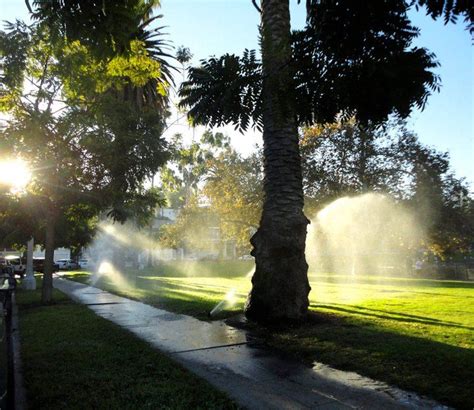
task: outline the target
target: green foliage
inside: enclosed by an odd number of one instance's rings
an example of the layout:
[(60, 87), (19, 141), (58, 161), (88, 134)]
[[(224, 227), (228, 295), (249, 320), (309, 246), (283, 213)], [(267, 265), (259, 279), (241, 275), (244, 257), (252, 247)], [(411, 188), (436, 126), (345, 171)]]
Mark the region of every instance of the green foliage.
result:
[(163, 185), (169, 196), (174, 197), (175, 207), (180, 207), (187, 204), (192, 196), (197, 194), (199, 185), (204, 179), (208, 170), (208, 161), (230, 146), (230, 139), (221, 133), (213, 133), (209, 131), (205, 131), (201, 137), (199, 142), (193, 142), (187, 146), (183, 141), (182, 134), (175, 134), (171, 143), (172, 150), (171, 159), (161, 171), (161, 178)]
[(219, 230), (219, 237), (215, 240), (236, 240), (240, 253), (249, 253), (249, 239), (256, 229), (260, 218), (262, 198), (262, 167), (260, 154), (255, 154), (245, 159), (231, 148), (229, 138), (220, 133), (212, 133), (206, 130), (201, 137), (199, 143), (193, 142), (187, 146), (183, 144), (181, 135), (175, 135), (172, 145), (174, 149), (172, 160), (161, 171), (161, 179), (167, 192), (167, 196), (172, 207), (180, 210), (177, 222), (171, 225), (165, 225), (161, 231), (161, 243), (172, 248), (184, 247), (202, 250), (213, 248), (209, 241), (212, 235), (209, 230)]
[[(88, 6), (84, 7), (84, 2), (55, 0), (50, 2), (33, 1), (33, 18), (49, 28), (51, 34), (52, 42), (58, 46), (60, 50), (56, 55), (60, 58), (65, 80), (69, 76), (69, 91), (82, 98), (82, 102), (90, 101), (91, 95), (83, 96), (85, 91), (103, 92), (111, 88), (138, 107), (152, 106), (160, 111), (166, 110), (168, 101), (168, 86), (173, 83), (171, 72), (176, 69), (169, 62), (175, 57), (170, 53), (172, 48), (169, 42), (164, 39), (163, 27), (150, 29), (150, 25), (163, 16), (159, 15), (152, 17), (153, 11), (160, 3), (156, 0), (128, 0), (119, 4), (107, 1), (87, 1)], [(65, 53), (69, 57), (65, 60), (61, 58)]]
[[(27, 27), (24, 23), (18, 21), (17, 24), (7, 23), (8, 34), (0, 30), (0, 83), (4, 85), (0, 90), (0, 111), (11, 110), (14, 105), (14, 100), (18, 97), (18, 93), (7, 92), (10, 90), (17, 90), (21, 88), (24, 79), (23, 74), (26, 67), (26, 52), (30, 42)], [(6, 91), (3, 87), (7, 87)]]
[(193, 196), (188, 201), (185, 207), (181, 208), (175, 223), (163, 225), (159, 234), (161, 244), (166, 247), (171, 248), (183, 248), (187, 250), (205, 252), (218, 255), (220, 251), (219, 244), (219, 237), (215, 235), (215, 231), (218, 227), (219, 220), (211, 211), (208, 207), (200, 206), (198, 202), (197, 197)]
[(166, 106), (168, 87), (168, 82), (163, 79), (162, 64), (153, 58), (145, 43), (139, 40), (132, 40), (130, 52), (125, 55), (117, 55), (105, 61), (94, 57), (85, 46), (77, 41), (66, 45), (60, 58), (61, 66), (61, 75), (64, 80), (65, 93), (68, 99), (78, 104), (89, 105), (104, 97), (108, 94), (132, 103), (138, 110), (147, 107), (152, 107), (162, 111), (166, 110)]
[(150, 77), (155, 78), (160, 77), (160, 63), (150, 58), (144, 44), (137, 40), (133, 40), (130, 44), (130, 54), (126, 56), (115, 56), (107, 65), (107, 74), (113, 78), (115, 77), (122, 78), (124, 77), (129, 78), (133, 85), (144, 86), (148, 81)]
[(229, 149), (218, 156), (211, 159), (208, 163), (208, 174), (203, 190), (203, 195), (209, 200), (209, 209), (218, 216), (220, 231), (223, 238), (228, 240), (232, 239), (236, 240), (239, 254), (248, 254), (250, 250), (250, 238), (256, 231), (259, 223), (263, 201), (263, 176), (261, 154), (257, 153), (245, 159), (233, 150)]
[(27, 3), (31, 10), (33, 19), (43, 23), (51, 28), (54, 40), (81, 41), (98, 57), (107, 58), (130, 50), (130, 40), (134, 38), (129, 35), (136, 32), (138, 27), (144, 18), (149, 19), (154, 9), (161, 4), (158, 0), (126, 0), (119, 3), (111, 0), (53, 0), (49, 1), (33, 0), (32, 7)]
[(124, 201), (119, 202), (109, 211), (107, 215), (116, 221), (123, 222), (130, 219), (135, 219), (135, 222), (138, 227), (145, 227), (150, 223), (156, 208), (165, 206), (166, 200), (159, 189), (155, 188), (151, 188), (151, 189), (131, 195)]
[[(28, 188), (27, 196), (21, 202), (31, 206), (13, 206), (8, 213), (3, 214), (4, 219), (22, 217), (33, 223), (26, 231), (30, 236), (33, 231), (38, 243), (45, 241), (41, 231), (51, 224), (56, 225), (56, 243), (79, 247), (90, 241), (95, 229), (94, 217), (101, 211), (108, 211), (110, 216), (121, 221), (134, 216), (143, 224), (156, 205), (164, 201), (156, 190), (147, 192), (142, 186), (143, 182), (157, 171), (167, 158), (167, 146), (161, 135), (167, 114), (163, 96), (158, 97), (160, 109), (152, 101), (155, 97), (148, 93), (146, 98), (127, 98), (127, 92), (141, 90), (161, 80), (161, 64), (151, 57), (142, 40), (131, 40), (130, 54), (115, 56), (107, 61), (95, 58), (87, 47), (77, 41), (68, 43), (52, 42), (50, 30), (43, 25), (26, 26), (20, 22), (10, 26), (11, 32), (1, 32), (2, 57), (1, 61), (7, 73), (22, 67), (21, 78), (26, 81), (12, 81), (9, 76), (1, 78), (3, 89), (11, 104), (6, 108), (12, 119), (1, 130), (0, 140), (4, 155), (17, 156), (26, 160), (33, 171), (34, 177)], [(19, 49), (17, 58), (5, 57), (8, 50)], [(19, 66), (22, 57), (25, 63)]]
[(303, 177), (306, 200), (306, 209), (312, 214), (319, 210), (325, 205), (339, 197), (375, 191), (388, 194), (397, 200), (406, 203), (414, 212), (420, 225), (427, 229), (429, 238), (427, 245), (433, 252), (442, 257), (458, 252), (467, 252), (474, 239), (474, 221), (472, 215), (472, 199), (469, 194), (468, 186), (463, 179), (456, 178), (451, 170), (448, 155), (426, 146), (419, 141), (416, 135), (409, 131), (403, 121), (391, 121), (381, 126), (370, 124), (365, 126), (353, 120), (326, 125), (319, 125), (305, 129), (301, 143), (301, 151), (303, 159)]
[(257, 60), (255, 50), (245, 50), (242, 58), (227, 54), (219, 58), (213, 58), (201, 61), (202, 67), (189, 68), (188, 81), (183, 83), (179, 92), (182, 99), (180, 103), (180, 107), (189, 107), (189, 117), (192, 123), (214, 126), (222, 126), (232, 122), (240, 130), (246, 130), (253, 123), (261, 128), (262, 115), (261, 108), (261, 89), (262, 85), (261, 72), (261, 63)]
[(6, 248), (13, 247), (17, 248), (23, 246), (33, 235), (38, 234), (38, 226), (34, 219), (31, 204), (27, 198), (15, 196), (7, 195), (7, 191), (0, 194), (0, 247)]
[[(364, 2), (323, 0), (307, 0), (307, 24), (304, 30), (292, 32), (292, 58), (288, 63), (291, 69), (293, 82), (291, 95), (282, 96), (281, 100), (285, 103), (294, 99), (296, 103), (292, 109), (295, 113), (299, 124), (310, 125), (316, 123), (333, 122), (336, 115), (343, 113), (348, 118), (355, 114), (359, 121), (383, 122), (392, 112), (406, 118), (414, 107), (423, 108), (430, 94), (439, 89), (439, 78), (432, 72), (438, 65), (434, 55), (425, 49), (411, 46), (420, 31), (410, 23), (406, 12), (414, 5), (427, 7), (427, 13), (436, 18), (444, 15), (445, 22), (456, 22), (458, 15), (464, 16), (469, 28), (473, 33), (474, 9), (465, 1), (426, 0), (412, 1), (399, 1), (385, 0)], [(201, 66), (189, 69), (188, 81), (180, 88), (181, 106), (189, 108), (189, 118), (196, 124), (220, 126), (233, 122), (238, 130), (245, 130), (252, 124), (262, 128), (262, 79), (261, 64), (253, 51), (245, 50), (242, 57), (227, 54), (201, 61)]]
[[(349, 1), (336, 2), (324, 1), (309, 7), (307, 25), (304, 30), (294, 32), (292, 36), (292, 58), (288, 63), (292, 78), (291, 92), (279, 97), (283, 105), (295, 100), (295, 105), (281, 108), (286, 112), (295, 112), (299, 125), (332, 122), (338, 113), (349, 117), (355, 114), (360, 121), (372, 121), (381, 122), (394, 112), (406, 118), (414, 106), (422, 108), (431, 92), (438, 89), (439, 78), (431, 71), (438, 65), (433, 55), (425, 49), (411, 47), (412, 42), (418, 35), (418, 29), (411, 25), (407, 16), (408, 5), (403, 2), (388, 1), (357, 3)], [(242, 58), (228, 55), (203, 61), (201, 67), (189, 69), (189, 80), (184, 83), (180, 91), (182, 106), (190, 107), (189, 116), (195, 123), (217, 126), (232, 122), (240, 130), (246, 130), (251, 123), (261, 127), (262, 103), (262, 78), (261, 65), (255, 56), (255, 52), (246, 50)]]
[(371, 124), (364, 126), (352, 119), (346, 122), (343, 121), (331, 124), (317, 125), (303, 129), (303, 134), (300, 144), (303, 161), (303, 177), (305, 193), (310, 200), (308, 204), (314, 208), (322, 205), (342, 196), (363, 193), (369, 191), (385, 192), (399, 199), (408, 196), (406, 180), (409, 176), (407, 152), (403, 151), (399, 152), (399, 141), (412, 135), (404, 126), (402, 122), (392, 121), (380, 126)]

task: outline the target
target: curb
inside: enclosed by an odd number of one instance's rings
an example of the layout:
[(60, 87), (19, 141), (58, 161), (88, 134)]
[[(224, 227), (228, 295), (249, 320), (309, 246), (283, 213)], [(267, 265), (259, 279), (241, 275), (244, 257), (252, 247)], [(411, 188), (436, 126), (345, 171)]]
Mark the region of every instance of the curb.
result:
[(14, 385), (14, 396), (15, 410), (26, 410), (26, 397), (22, 369), (22, 364), (20, 352), (20, 336), (18, 314), (18, 308), (16, 302), (16, 296), (14, 291), (12, 297), (12, 333), (11, 338), (13, 357)]

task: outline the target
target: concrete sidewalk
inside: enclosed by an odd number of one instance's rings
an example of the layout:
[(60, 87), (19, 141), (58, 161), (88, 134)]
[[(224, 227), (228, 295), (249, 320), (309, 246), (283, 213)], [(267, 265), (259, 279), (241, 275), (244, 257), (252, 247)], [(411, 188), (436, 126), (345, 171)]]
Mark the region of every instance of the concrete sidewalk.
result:
[(311, 368), (279, 357), (259, 347), (245, 331), (231, 327), (220, 321), (204, 322), (188, 316), (171, 313), (85, 285), (55, 277), (53, 285), (76, 301), (86, 305), (98, 315), (123, 327), (167, 354), (188, 369), (226, 393), (244, 407), (251, 409), (345, 409), (349, 408), (380, 409), (420, 408), (439, 409), (447, 408), (435, 402), (350, 372), (339, 371), (318, 363)]

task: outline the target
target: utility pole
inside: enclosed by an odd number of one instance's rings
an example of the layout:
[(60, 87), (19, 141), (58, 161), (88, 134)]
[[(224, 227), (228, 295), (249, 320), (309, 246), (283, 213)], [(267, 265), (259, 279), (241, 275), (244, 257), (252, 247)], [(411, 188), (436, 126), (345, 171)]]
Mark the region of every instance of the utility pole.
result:
[[(153, 257), (152, 241), (154, 220), (156, 216), (155, 212), (155, 208), (153, 211), (153, 215), (150, 222), (149, 227), (149, 240), (148, 247), (149, 245), (148, 254), (148, 267), (152, 268), (154, 266)], [(155, 175), (152, 175), (151, 184), (151, 188), (154, 188), (154, 185)]]
[(26, 274), (24, 279), (22, 283), (23, 289), (30, 290), (36, 290), (36, 281), (34, 276), (33, 265), (34, 238), (31, 238), (27, 244), (27, 255)]

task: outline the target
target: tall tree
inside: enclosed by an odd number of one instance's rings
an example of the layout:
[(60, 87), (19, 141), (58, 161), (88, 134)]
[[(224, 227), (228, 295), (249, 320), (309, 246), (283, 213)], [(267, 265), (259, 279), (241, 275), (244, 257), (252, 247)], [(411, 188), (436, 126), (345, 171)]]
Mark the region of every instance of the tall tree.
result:
[(417, 246), (424, 246), (438, 256), (444, 257), (450, 254), (464, 252), (473, 241), (472, 200), (469, 194), (469, 188), (463, 179), (456, 178), (452, 172), (447, 153), (439, 152), (433, 148), (423, 145), (412, 131), (408, 130), (405, 121), (393, 119), (381, 125), (362, 125), (352, 119), (347, 122), (315, 126), (304, 129), (301, 143), (303, 162), (303, 175), (305, 198), (305, 211), (313, 215), (329, 203), (340, 197), (357, 195), (368, 192), (379, 192), (389, 196), (411, 209), (412, 214), (416, 215), (419, 226), (425, 230), (425, 243)]
[(303, 213), (304, 199), (303, 195), (297, 124), (295, 112), (293, 79), (288, 63), (292, 57), (289, 5), (288, 0), (261, 0), (262, 86), (262, 112), (264, 151), (264, 188), (265, 196), (259, 229), (251, 240), (256, 267), (252, 280), (253, 286), (245, 307), (246, 314), (249, 318), (257, 320), (299, 319), (305, 315), (309, 304), (308, 297), (310, 289), (307, 273), (308, 266), (305, 259), (306, 227), (309, 221)]
[(175, 134), (171, 141), (171, 157), (169, 162), (161, 169), (160, 175), (163, 186), (166, 191), (172, 207), (176, 209), (186, 206), (191, 200), (197, 196), (201, 184), (206, 177), (209, 165), (208, 161), (228, 148), (230, 144), (230, 139), (221, 133), (213, 133), (209, 131), (205, 131), (198, 142), (193, 141), (188, 144), (185, 143), (181, 134)]
[[(243, 58), (229, 55), (203, 62), (202, 67), (190, 70), (188, 82), (182, 88), (183, 105), (190, 107), (189, 115), (197, 123), (216, 125), (235, 123), (239, 129), (246, 129), (251, 121), (263, 128), (265, 178), (264, 182), (265, 200), (259, 229), (252, 239), (256, 261), (256, 269), (252, 280), (253, 286), (246, 305), (247, 316), (258, 321), (273, 321), (281, 319), (302, 319), (307, 312), (309, 287), (307, 277), (307, 266), (304, 254), (307, 220), (303, 213), (303, 193), (297, 129), (298, 125), (332, 121), (337, 113), (351, 117), (355, 112), (361, 121), (382, 121), (393, 111), (406, 117), (414, 105), (423, 106), (431, 90), (437, 88), (437, 78), (430, 70), (437, 65), (433, 56), (424, 49), (411, 47), (412, 40), (418, 35), (418, 30), (409, 23), (407, 9), (416, 2), (384, 0), (374, 2), (321, 0), (307, 0), (308, 17), (306, 30), (290, 34), (289, 0), (261, 0), (260, 7), (254, 2), (261, 14), (261, 65), (253, 52), (245, 52)], [(468, 14), (472, 9), (467, 4), (457, 9), (450, 7), (441, 10), (445, 14)], [(432, 2), (424, 2), (430, 8)]]
[(260, 150), (246, 158), (245, 158), (230, 147), (227, 150), (209, 159), (208, 164), (208, 170), (202, 192), (209, 204), (210, 210), (218, 216), (221, 238), (228, 240), (235, 240), (239, 254), (247, 254), (251, 251), (249, 241), (251, 237), (257, 230), (263, 201), (262, 186), (263, 179), (262, 166), (262, 155)]
[(160, 175), (168, 200), (169, 206), (180, 212), (175, 226), (167, 225), (161, 231), (161, 243), (174, 249), (184, 245), (188, 248), (199, 248), (199, 236), (204, 237), (203, 228), (198, 236), (195, 225), (203, 225), (205, 219), (209, 224), (208, 228), (213, 229), (220, 228), (220, 240), (235, 240), (240, 251), (247, 253), (249, 249), (249, 239), (256, 230), (261, 211), (262, 187), (261, 153), (257, 152), (245, 159), (231, 147), (229, 138), (221, 133), (205, 131), (198, 142), (184, 143), (181, 135), (175, 135), (172, 141), (172, 158), (161, 171)]
[(160, 0), (123, 0), (119, 2), (112, 0), (52, 0), (48, 1), (38, 0), (24, 0), (33, 19), (46, 24), (50, 29), (54, 41), (65, 38), (72, 42), (78, 40), (92, 51), (96, 57), (106, 59), (130, 50), (130, 33), (134, 33), (137, 28), (137, 20), (149, 20), (154, 9), (160, 5)]
[(1, 145), (7, 147), (10, 155), (24, 158), (34, 170), (34, 179), (29, 188), (29, 199), (39, 211), (34, 217), (44, 232), (45, 264), (42, 299), (46, 303), (51, 301), (53, 257), (56, 245), (89, 235), (87, 228), (74, 237), (60, 234), (66, 222), (76, 225), (101, 211), (107, 211), (114, 219), (122, 221), (136, 213), (152, 209), (160, 198), (155, 191), (148, 192), (142, 188), (143, 181), (158, 170), (167, 157), (166, 144), (161, 137), (167, 113), (163, 105), (137, 104), (135, 99), (125, 98), (126, 90), (144, 88), (149, 82), (156, 83), (161, 77), (161, 64), (146, 51), (145, 42), (132, 39), (129, 53), (105, 60), (97, 59), (78, 41), (70, 43), (52, 42), (49, 28), (42, 23), (28, 27), (20, 22), (9, 26), (9, 31), (0, 33), (0, 46), (2, 69), (2, 93), (0, 97), (1, 108), (10, 114), (10, 118), (1, 131)]
[(386, 193), (400, 199), (406, 196), (406, 182), (409, 178), (410, 162), (405, 152), (400, 152), (402, 141), (414, 136), (406, 127), (404, 121), (393, 119), (383, 124), (360, 124), (353, 118), (348, 121), (340, 121), (332, 124), (318, 125), (303, 128), (302, 137), (300, 142), (303, 162), (303, 178), (306, 201), (306, 209), (313, 212), (325, 204), (341, 196), (358, 194), (368, 191), (376, 191)]

